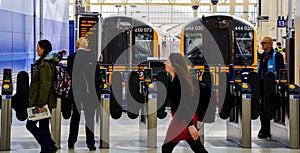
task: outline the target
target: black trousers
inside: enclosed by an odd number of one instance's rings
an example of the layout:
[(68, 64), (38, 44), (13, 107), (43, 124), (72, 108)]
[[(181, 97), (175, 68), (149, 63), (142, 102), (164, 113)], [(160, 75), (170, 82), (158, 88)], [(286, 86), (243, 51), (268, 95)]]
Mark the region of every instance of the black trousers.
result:
[[(76, 106), (74, 102), (73, 104), (73, 112), (71, 118), (70, 125), (70, 129), (69, 133), (68, 142), (69, 145), (73, 145), (76, 143), (78, 135), (80, 119), (80, 112), (82, 111), (78, 111), (77, 107), (81, 107), (80, 106)], [(90, 146), (94, 146), (95, 142), (94, 135), (94, 121), (95, 111), (90, 111), (84, 111), (86, 123), (85, 129), (86, 135), (86, 143), (88, 147)]]
[(260, 81), (260, 97), (261, 101), (260, 106), (260, 116), (261, 128), (259, 132), (264, 134), (268, 134), (266, 135), (270, 134), (270, 120), (266, 117), (264, 109), (264, 81), (262, 78)]
[[(195, 140), (191, 138), (186, 140), (185, 140), (189, 145), (194, 152), (197, 153), (208, 153), (208, 152), (201, 143), (200, 140), (200, 139)], [(168, 142), (166, 140), (162, 147), (162, 153), (172, 153), (172, 152), (175, 147), (179, 142)]]

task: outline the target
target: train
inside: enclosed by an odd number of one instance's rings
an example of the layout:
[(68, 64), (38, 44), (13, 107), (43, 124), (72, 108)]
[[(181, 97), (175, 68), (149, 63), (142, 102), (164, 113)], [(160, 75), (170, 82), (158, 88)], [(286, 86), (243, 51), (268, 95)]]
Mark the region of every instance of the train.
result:
[[(211, 97), (208, 108), (207, 114), (213, 114), (221, 112), (224, 105), (230, 103), (231, 92), (231, 84), (236, 83), (241, 83), (247, 81), (247, 74), (257, 71), (258, 58), (257, 43), (256, 41), (257, 37), (257, 33), (255, 27), (250, 22), (232, 15), (216, 14), (210, 14), (212, 15), (207, 15), (194, 19), (183, 26), (180, 37), (180, 53), (188, 59), (192, 68), (198, 71), (199, 81), (205, 81), (211, 87)], [(214, 122), (215, 118), (214, 115), (207, 115), (203, 122)], [(235, 78), (239, 72), (240, 74), (240, 78)]]
[(152, 24), (146, 22), (129, 16), (111, 16), (103, 19), (102, 24), (102, 40), (101, 44), (102, 52), (102, 57), (100, 61), (103, 64), (135, 64), (145, 63), (149, 57), (164, 58), (168, 57), (171, 52), (179, 52), (180, 47), (179, 39), (160, 29)]
[(257, 35), (255, 27), (249, 22), (243, 19), (234, 16), (228, 15), (213, 14), (213, 15), (202, 16), (189, 22), (182, 28), (182, 32), (180, 37), (181, 41), (181, 54), (186, 55), (193, 65), (220, 65), (227, 66), (231, 65), (238, 66), (249, 66), (253, 67), (253, 68), (257, 66), (257, 45), (256, 43)]

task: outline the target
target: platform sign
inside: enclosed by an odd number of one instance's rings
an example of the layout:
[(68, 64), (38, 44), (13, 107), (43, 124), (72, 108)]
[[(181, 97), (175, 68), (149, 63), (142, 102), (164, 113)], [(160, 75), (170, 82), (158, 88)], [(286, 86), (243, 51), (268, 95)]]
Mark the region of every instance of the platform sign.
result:
[(277, 22), (277, 27), (280, 28), (284, 28), (286, 25), (286, 21), (283, 19), (278, 19)]

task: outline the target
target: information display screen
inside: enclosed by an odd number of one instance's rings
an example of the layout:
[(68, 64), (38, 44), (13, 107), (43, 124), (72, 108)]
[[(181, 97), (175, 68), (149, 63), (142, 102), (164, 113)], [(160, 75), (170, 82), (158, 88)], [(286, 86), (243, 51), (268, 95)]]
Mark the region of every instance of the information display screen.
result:
[(97, 16), (82, 16), (84, 17), (79, 17), (79, 38), (84, 37), (88, 40), (89, 44), (88, 42), (89, 49), (94, 53), (97, 53), (98, 51), (98, 36), (99, 30), (98, 25), (99, 17)]
[(144, 81), (147, 83), (151, 83), (152, 81), (152, 69), (151, 68), (148, 68), (144, 69)]

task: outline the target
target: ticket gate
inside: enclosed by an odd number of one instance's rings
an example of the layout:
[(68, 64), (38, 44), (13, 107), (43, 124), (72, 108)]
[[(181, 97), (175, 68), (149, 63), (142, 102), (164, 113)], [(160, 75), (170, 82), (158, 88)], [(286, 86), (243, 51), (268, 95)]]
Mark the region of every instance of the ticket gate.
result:
[(111, 107), (110, 109), (111, 98), (110, 93), (111, 95), (111, 88), (107, 82), (107, 69), (105, 68), (101, 68), (103, 69), (99, 69), (99, 73), (96, 75), (99, 75), (100, 87), (99, 86), (100, 90), (100, 148), (109, 148), (110, 134), (109, 136), (110, 126), (110, 113)]
[(139, 126), (139, 139), (145, 142), (146, 146), (149, 148), (153, 148), (157, 147), (157, 96), (158, 98), (157, 89), (157, 84), (153, 80), (152, 68), (147, 68), (145, 69), (144, 70), (144, 83), (142, 89), (145, 96), (145, 101), (146, 101), (145, 105), (141, 108), (141, 112)]
[[(230, 82), (227, 100), (224, 104), (226, 108), (222, 113), (222, 119), (226, 119), (227, 131), (227, 139), (235, 142), (244, 148), (251, 148), (251, 119), (256, 119), (259, 113), (257, 109), (259, 105), (259, 79), (257, 73), (253, 72), (249, 72), (249, 70), (241, 69), (234, 69), (234, 77), (230, 79)], [(230, 105), (226, 104), (226, 102), (230, 102)], [(231, 112), (224, 112), (229, 110)], [(254, 106), (256, 109), (251, 108)]]
[(17, 75), (17, 80), (16, 91), (15, 95), (11, 96), (13, 91), (12, 87), (13, 89), (11, 74), (11, 69), (4, 69), (3, 78), (2, 92), (3, 98), (1, 106), (2, 109), (1, 114), (1, 127), (0, 140), (1, 144), (0, 145), (0, 149), (1, 151), (10, 150), (11, 134), (12, 108), (15, 110), (17, 119), (21, 121), (23, 121), (27, 119), (28, 118), (27, 111), (29, 100), (29, 76), (27, 72), (23, 71), (19, 72)]
[(11, 100), (11, 96), (13, 92), (12, 73), (11, 69), (4, 69), (3, 76), (2, 92), (2, 96), (1, 111), (1, 118), (0, 145), (0, 151), (8, 151), (10, 150), (11, 138), (11, 127), (12, 117)]
[[(274, 120), (271, 120), (271, 124), (270, 125), (271, 129), (271, 133), (272, 139), (276, 140), (282, 143), (291, 148), (296, 149), (300, 147), (299, 144), (300, 140), (299, 139), (299, 86), (298, 86), (294, 84), (288, 84), (287, 77), (287, 71), (285, 70), (281, 70), (280, 73), (279, 78), (279, 82), (276, 90), (277, 94), (276, 98), (280, 100), (274, 106), (274, 102), (271, 108), (275, 107), (274, 118)], [(264, 95), (267, 96), (272, 96), (270, 95)]]
[(216, 103), (210, 101), (211, 99), (211, 74), (208, 69), (204, 70), (202, 73), (200, 69), (196, 69), (192, 68), (190, 70), (191, 77), (192, 76), (199, 85), (199, 89), (200, 95), (198, 104), (197, 108), (198, 118), (197, 124), (197, 128), (199, 131), (200, 140), (203, 145), (204, 143), (204, 123), (210, 123), (214, 122), (215, 118), (216, 107)]
[(227, 139), (235, 142), (244, 148), (250, 148), (251, 146), (251, 108), (251, 95), (251, 91), (250, 86), (248, 83), (242, 82), (242, 71), (240, 70), (235, 70), (235, 77), (234, 82), (231, 83), (230, 91), (234, 96), (234, 100), (235, 104), (231, 111), (231, 113), (229, 118), (226, 122), (227, 128)]

